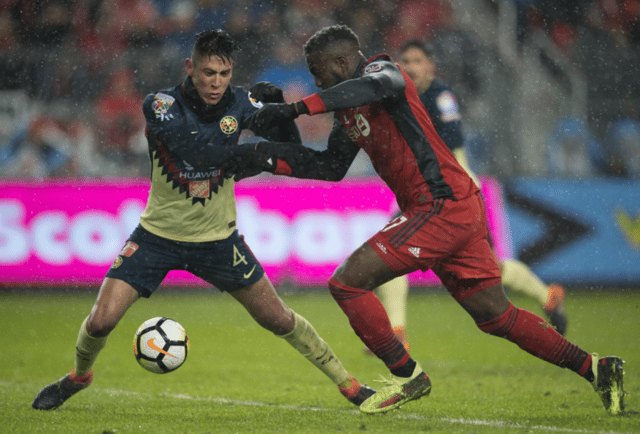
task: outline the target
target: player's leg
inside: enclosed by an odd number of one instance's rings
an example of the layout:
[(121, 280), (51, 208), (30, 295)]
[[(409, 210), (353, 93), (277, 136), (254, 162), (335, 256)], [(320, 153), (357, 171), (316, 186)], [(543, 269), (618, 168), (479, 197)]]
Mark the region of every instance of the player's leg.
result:
[[(376, 294), (385, 308), (388, 314), (390, 322), (396, 335), (401, 341), (408, 351), (410, 347), (406, 329), (406, 318), (407, 300), (409, 288), (408, 279), (403, 275), (382, 284), (375, 290)], [(400, 210), (393, 215), (392, 221), (399, 219), (402, 214)], [(365, 353), (372, 354), (371, 350), (365, 347)]]
[(329, 281), (329, 287), (332, 295), (347, 317), (353, 330), (373, 353), (382, 360), (391, 372), (387, 384), (360, 406), (361, 411), (368, 413), (376, 413), (389, 411), (407, 402), (429, 394), (431, 387), (430, 380), (417, 362), (412, 359), (400, 340), (396, 337), (384, 307), (372, 289), (399, 275), (393, 270), (378, 256), (369, 243), (365, 243), (350, 255), (338, 268)]
[(314, 328), (304, 317), (293, 311), (280, 299), (265, 273), (258, 281), (244, 288), (231, 292), (232, 296), (244, 306), (248, 312), (261, 326), (282, 338), (334, 382), (345, 397), (354, 404), (359, 405), (369, 396), (375, 392), (374, 390), (362, 385), (352, 376), (348, 373), (326, 342), (322, 339)]
[(106, 277), (103, 283), (90, 314), (81, 325), (75, 347), (75, 364), (71, 372), (59, 380), (43, 388), (36, 396), (32, 404), (33, 408), (43, 410), (51, 410), (60, 406), (69, 398), (90, 385), (93, 377), (92, 367), (99, 353), (106, 344), (108, 334), (112, 331), (130, 306), (139, 298), (138, 292), (130, 285), (123, 281)]
[[(498, 284), (479, 291), (462, 300), (458, 300), (461, 305), (472, 317), (480, 329), (486, 333), (504, 338), (516, 344), (522, 349), (539, 358), (563, 368), (568, 368), (588, 380), (601, 397), (606, 409), (615, 415), (624, 407), (623, 398), (622, 377), (623, 373), (622, 360), (617, 357), (598, 358), (597, 354), (591, 355), (566, 339), (542, 318), (526, 310), (515, 307), (505, 296), (502, 285)], [(467, 280), (457, 285), (467, 285), (473, 293), (473, 285), (482, 285), (482, 281)]]
[(85, 388), (90, 384), (92, 377), (92, 367), (101, 349), (105, 346), (108, 335), (116, 326), (128, 309), (140, 296), (149, 297), (160, 284), (169, 270), (182, 266), (182, 253), (174, 242), (156, 236), (138, 226), (130, 236), (119, 255), (115, 259), (102, 284), (98, 295), (90, 314), (81, 325), (76, 344), (76, 355), (74, 367), (71, 373), (41, 390), (33, 401), (33, 408), (50, 410), (58, 407), (76, 392)]
[[(561, 286), (557, 285), (553, 285), (547, 286), (532, 272), (528, 266), (520, 261), (509, 259), (501, 263), (501, 268), (503, 285), (508, 288), (526, 294), (539, 300), (551, 323), (560, 333), (564, 335), (566, 330), (567, 320), (564, 311), (564, 292)], [(457, 160), (478, 186), (482, 185), (481, 184), (478, 177), (471, 169), (464, 148), (457, 148), (453, 152)]]
[[(433, 269), (449, 292), (473, 318), (479, 328), (486, 333), (505, 338), (536, 357), (561, 367), (570, 369), (582, 376), (590, 382), (601, 397), (607, 410), (613, 413), (619, 412), (623, 405), (622, 374), (622, 360), (616, 357), (598, 359), (597, 355), (591, 355), (567, 340), (544, 320), (540, 317), (526, 310), (517, 308), (507, 299), (502, 285), (497, 261), (488, 241), (486, 230), (486, 222), (482, 222), (475, 234), (457, 251), (442, 261)], [(480, 200), (477, 204), (484, 215), (484, 205)], [(600, 359), (604, 367), (600, 369)]]
[(507, 259), (501, 262), (501, 268), (503, 285), (509, 289), (526, 294), (538, 300), (542, 306), (544, 311), (550, 322), (560, 334), (565, 335), (567, 324), (567, 319), (564, 308), (564, 290), (560, 285), (554, 284), (548, 286), (537, 276), (533, 272), (527, 265), (520, 261), (513, 259)]
[(328, 345), (305, 318), (294, 312), (280, 299), (262, 267), (236, 230), (229, 238), (210, 244), (208, 250), (199, 250), (190, 257), (188, 270), (220, 289), (229, 292), (261, 326), (285, 340), (333, 381), (348, 400), (357, 405), (374, 391), (362, 385), (348, 373)]
[[(388, 313), (389, 319), (395, 334), (401, 341), (407, 350), (410, 348), (407, 333), (407, 318), (406, 314), (407, 306), (407, 300), (409, 289), (408, 280), (406, 276), (399, 276), (379, 286), (375, 291), (376, 294), (382, 303)], [(368, 348), (364, 348), (367, 354), (373, 354)]]

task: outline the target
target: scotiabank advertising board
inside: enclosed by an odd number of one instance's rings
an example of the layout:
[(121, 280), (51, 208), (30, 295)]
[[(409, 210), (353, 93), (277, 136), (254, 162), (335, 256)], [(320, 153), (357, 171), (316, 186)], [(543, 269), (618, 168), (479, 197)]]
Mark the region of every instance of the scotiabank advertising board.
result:
[[(77, 179), (52, 181), (0, 180), (0, 285), (9, 286), (32, 285), (53, 286), (98, 285), (127, 240), (145, 206), (150, 183), (145, 179), (103, 180)], [(352, 179), (334, 183), (273, 177), (244, 180), (236, 184), (238, 228), (275, 285), (287, 281), (300, 286), (324, 286), (336, 267), (355, 249), (386, 224), (397, 209), (394, 196), (380, 179)], [(483, 178), (483, 186), (490, 226), (498, 257), (510, 256), (503, 215), (502, 196), (498, 183), (492, 178)], [(165, 280), (164, 285), (206, 285), (203, 281), (183, 271), (172, 271)], [(440, 283), (432, 273), (415, 272), (409, 278), (416, 285), (431, 285)]]

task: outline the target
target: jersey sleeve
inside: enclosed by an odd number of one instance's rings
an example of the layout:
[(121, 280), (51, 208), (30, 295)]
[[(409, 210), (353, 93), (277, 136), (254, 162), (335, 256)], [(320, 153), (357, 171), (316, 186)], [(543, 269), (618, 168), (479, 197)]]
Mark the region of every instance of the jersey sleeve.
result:
[(288, 170), (276, 169), (276, 174), (286, 174), (287, 176), (304, 179), (314, 179), (330, 181), (339, 181), (344, 177), (360, 149), (349, 139), (346, 129), (339, 121), (334, 121), (334, 127), (329, 136), (327, 147), (324, 151), (317, 151), (299, 144), (287, 143), (263, 142), (258, 143), (257, 150), (278, 160), (278, 167), (281, 168), (284, 162)]
[(216, 145), (198, 138), (198, 134), (193, 133), (198, 131), (198, 127), (194, 120), (189, 119), (183, 106), (171, 96), (161, 93), (149, 94), (143, 102), (143, 111), (147, 126), (147, 136), (150, 141), (156, 140), (163, 144), (169, 151), (175, 154), (191, 166), (199, 170), (205, 170), (209, 168), (219, 168), (223, 162), (235, 153), (235, 147)]
[(396, 99), (403, 95), (406, 83), (398, 67), (390, 60), (380, 59), (372, 62), (365, 67), (363, 74), (359, 77), (344, 81), (330, 88), (311, 95), (302, 100), (308, 108), (310, 115), (358, 107), (387, 99)]

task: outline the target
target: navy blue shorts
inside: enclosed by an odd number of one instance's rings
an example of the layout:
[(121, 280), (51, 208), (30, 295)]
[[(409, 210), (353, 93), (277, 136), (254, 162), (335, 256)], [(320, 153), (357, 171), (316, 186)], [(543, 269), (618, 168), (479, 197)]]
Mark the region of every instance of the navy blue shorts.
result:
[(114, 261), (106, 277), (123, 280), (132, 286), (144, 297), (149, 297), (161, 283), (170, 270), (185, 270), (223, 291), (231, 292), (257, 282), (264, 274), (264, 270), (252, 253), (237, 230), (227, 239), (201, 243), (181, 242), (171, 240), (154, 235), (139, 225), (132, 233), (119, 255)]

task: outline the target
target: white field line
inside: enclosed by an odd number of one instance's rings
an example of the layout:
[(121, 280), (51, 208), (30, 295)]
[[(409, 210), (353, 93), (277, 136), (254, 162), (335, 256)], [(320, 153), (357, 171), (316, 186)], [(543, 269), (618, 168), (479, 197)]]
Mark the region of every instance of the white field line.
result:
[[(455, 425), (485, 426), (499, 428), (533, 430), (545, 432), (552, 432), (576, 434), (634, 434), (620, 432), (596, 430), (564, 428), (560, 427), (536, 425), (534, 426), (524, 424), (501, 421), (497, 421), (457, 418), (427, 417), (415, 414), (407, 413), (399, 413), (394, 411), (385, 415), (385, 417), (393, 417), (399, 419), (407, 419), (443, 422)], [(262, 402), (236, 400), (223, 398), (203, 397), (193, 397), (188, 395), (163, 393), (162, 395), (170, 398), (196, 401), (200, 401), (245, 406), (265, 407), (289, 410), (315, 412), (336, 411), (357, 414), (361, 413), (357, 410), (350, 410), (330, 409), (314, 407), (308, 407), (292, 405), (270, 404)], [(118, 395), (137, 396), (144, 397), (144, 393), (112, 389), (103, 389), (102, 391), (113, 396)]]

